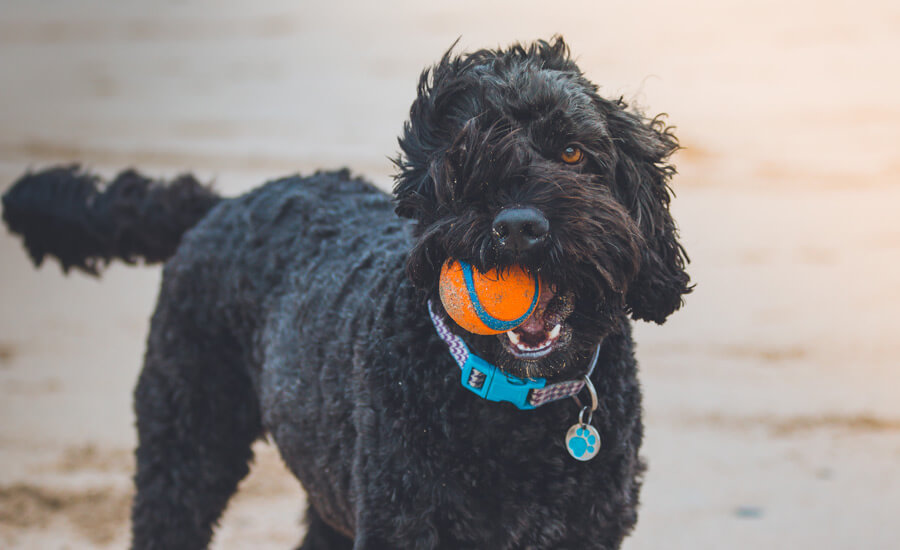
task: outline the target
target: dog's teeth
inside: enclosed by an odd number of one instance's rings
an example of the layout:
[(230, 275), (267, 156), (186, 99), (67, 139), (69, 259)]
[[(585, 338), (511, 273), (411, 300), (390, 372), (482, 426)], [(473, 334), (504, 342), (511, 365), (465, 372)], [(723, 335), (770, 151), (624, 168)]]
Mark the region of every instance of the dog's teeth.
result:
[(549, 340), (552, 340), (558, 337), (560, 333), (561, 329), (561, 325), (557, 323), (554, 327), (549, 333)]
[(515, 345), (519, 345), (520, 338), (519, 337), (514, 331), (507, 331), (507, 335), (511, 342)]

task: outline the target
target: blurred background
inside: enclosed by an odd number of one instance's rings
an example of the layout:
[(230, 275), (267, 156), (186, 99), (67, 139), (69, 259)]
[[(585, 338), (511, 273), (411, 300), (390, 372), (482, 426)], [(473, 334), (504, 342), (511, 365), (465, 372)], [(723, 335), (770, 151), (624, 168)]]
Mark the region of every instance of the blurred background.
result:
[[(900, 3), (888, 1), (724, 1), (414, 2), (193, 1), (0, 0), (0, 192), (27, 169), (74, 160), (107, 176), (129, 165), (161, 178), (189, 170), (233, 196), (279, 175), (345, 166), (389, 189), (398, 134), (414, 95), (418, 75), (458, 38), (461, 51), (563, 34), (582, 68), (606, 96), (622, 96), (649, 114), (667, 112), (685, 148), (676, 155), (675, 211), (697, 289), (663, 327), (640, 325), (636, 333), (645, 394), (647, 471), (639, 524), (625, 549), (900, 548), (900, 387), (898, 321), (900, 302), (900, 146)], [(0, 230), (0, 548), (121, 548), (127, 545), (134, 432), (130, 400), (159, 280), (160, 269), (111, 266), (100, 281), (76, 273), (64, 278), (55, 264), (35, 272), (17, 240)], [(256, 466), (222, 520), (214, 548), (288, 548), (300, 541), (303, 494), (272, 448), (260, 442)]]

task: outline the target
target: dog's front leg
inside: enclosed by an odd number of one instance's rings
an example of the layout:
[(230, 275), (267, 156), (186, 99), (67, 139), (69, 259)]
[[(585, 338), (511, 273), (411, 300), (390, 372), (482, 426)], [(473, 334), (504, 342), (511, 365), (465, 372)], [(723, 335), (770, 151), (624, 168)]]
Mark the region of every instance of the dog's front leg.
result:
[(391, 434), (383, 410), (378, 413), (370, 405), (356, 408), (354, 415), (358, 431), (355, 446), (352, 482), (356, 502), (354, 550), (434, 549), (455, 547), (444, 544), (440, 541), (431, 506), (423, 506), (415, 492), (421, 485), (424, 475), (418, 459), (407, 452), (398, 452), (402, 446), (395, 434)]
[(353, 546), (353, 550), (379, 550), (416, 549), (431, 550), (441, 548), (461, 548), (461, 547), (441, 542), (433, 519), (427, 511), (417, 511), (406, 505), (400, 505), (396, 502), (386, 502), (382, 499), (373, 498), (362, 501), (357, 516), (358, 522)]

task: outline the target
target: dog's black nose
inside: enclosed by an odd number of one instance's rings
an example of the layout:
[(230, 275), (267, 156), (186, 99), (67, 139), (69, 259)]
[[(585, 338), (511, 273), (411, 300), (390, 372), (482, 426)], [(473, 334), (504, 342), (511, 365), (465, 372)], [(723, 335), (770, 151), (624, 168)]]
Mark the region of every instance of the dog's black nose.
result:
[(538, 247), (547, 237), (550, 228), (548, 219), (537, 209), (530, 207), (514, 207), (502, 209), (493, 220), (492, 229), (495, 241), (501, 249), (511, 252), (523, 252), (530, 251)]

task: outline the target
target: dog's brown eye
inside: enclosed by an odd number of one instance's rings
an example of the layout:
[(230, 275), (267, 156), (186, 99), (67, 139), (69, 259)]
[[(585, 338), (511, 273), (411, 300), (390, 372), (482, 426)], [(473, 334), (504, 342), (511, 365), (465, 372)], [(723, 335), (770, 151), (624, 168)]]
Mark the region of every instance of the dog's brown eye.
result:
[(579, 162), (583, 159), (583, 152), (578, 148), (574, 146), (567, 146), (563, 151), (560, 158), (564, 162), (568, 164), (575, 164)]

